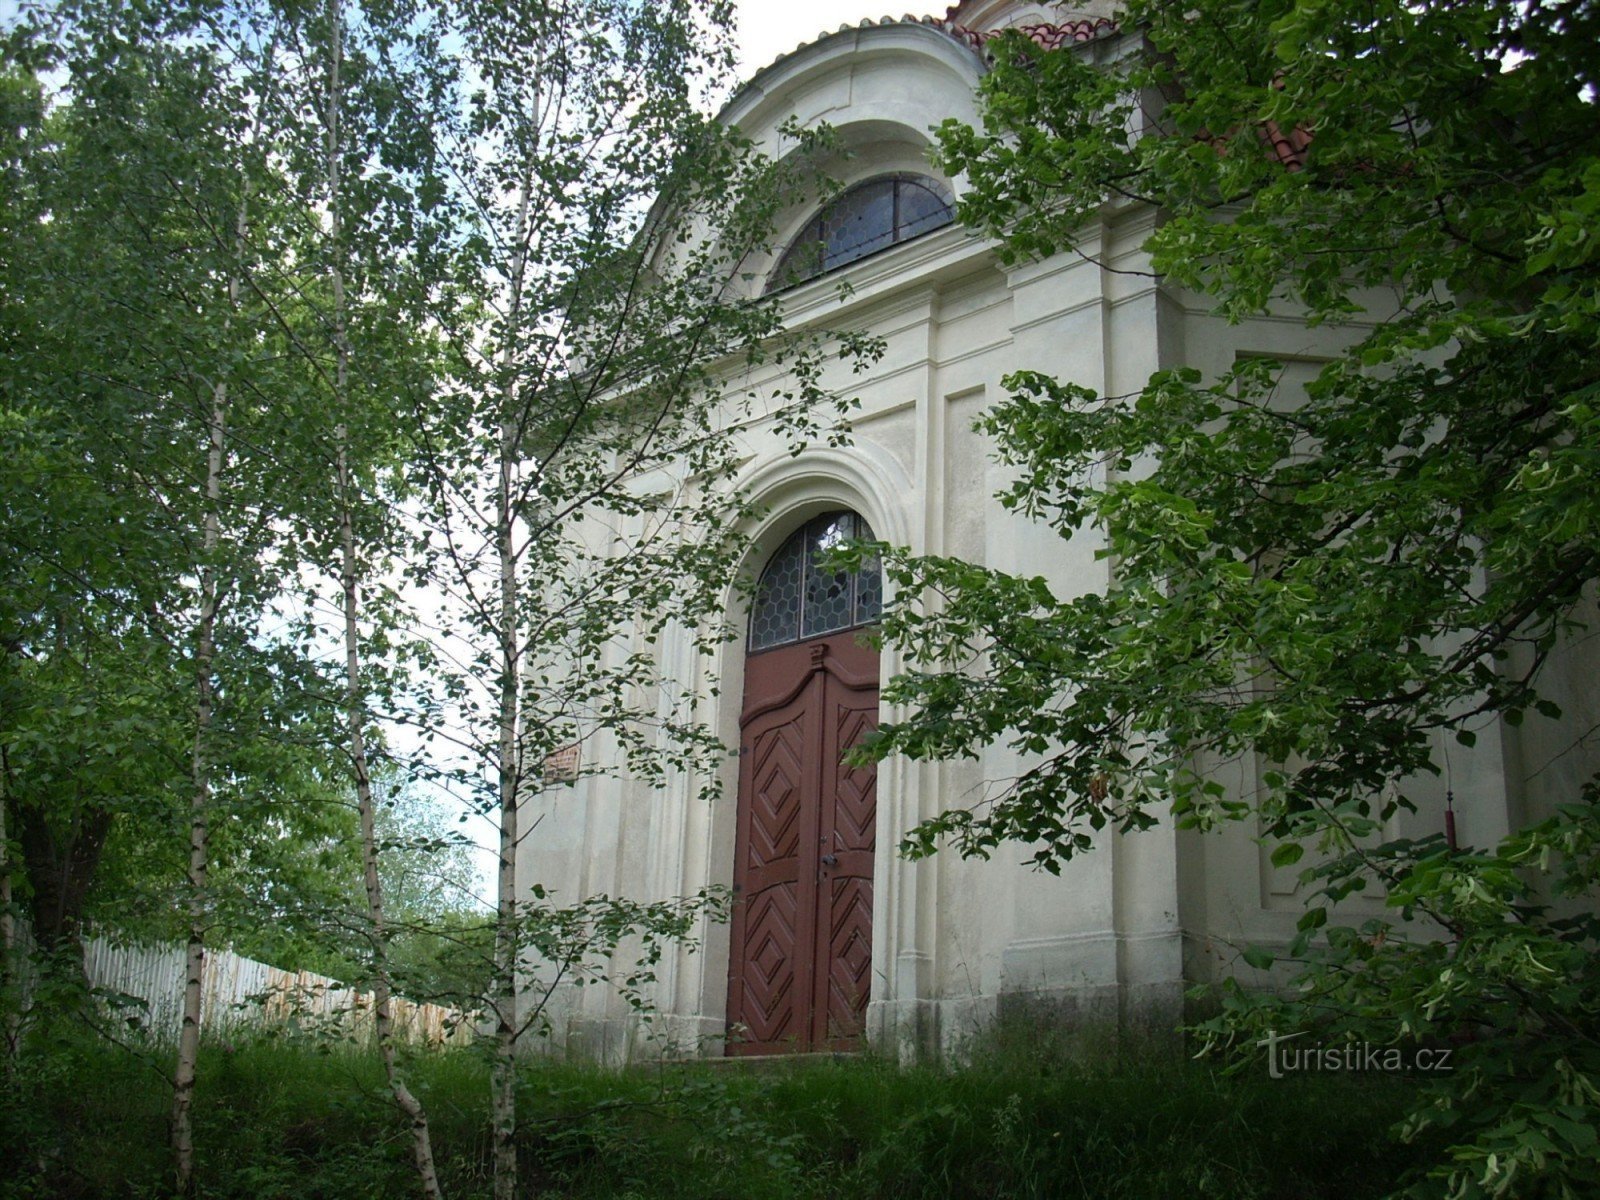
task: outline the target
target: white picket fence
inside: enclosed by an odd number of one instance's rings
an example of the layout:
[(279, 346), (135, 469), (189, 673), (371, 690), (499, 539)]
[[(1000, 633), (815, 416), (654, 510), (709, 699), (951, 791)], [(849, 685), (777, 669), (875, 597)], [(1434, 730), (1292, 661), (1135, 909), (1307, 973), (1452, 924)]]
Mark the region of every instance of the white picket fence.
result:
[[(374, 1034), (374, 994), (344, 987), (335, 980), (307, 972), (289, 972), (222, 950), (207, 950), (202, 979), (202, 1031), (215, 1034), (269, 1026), (291, 1026), (336, 1037), (368, 1039)], [(124, 1005), (121, 1014), (155, 1036), (176, 1038), (181, 1028), (186, 955), (183, 946), (119, 945), (98, 937), (85, 940), (85, 969), (91, 986), (140, 1000), (143, 1005)], [(437, 1005), (396, 998), (391, 1001), (397, 1036), (414, 1044), (438, 1046), (470, 1044), (474, 1036), (473, 1020), (458, 1011)]]

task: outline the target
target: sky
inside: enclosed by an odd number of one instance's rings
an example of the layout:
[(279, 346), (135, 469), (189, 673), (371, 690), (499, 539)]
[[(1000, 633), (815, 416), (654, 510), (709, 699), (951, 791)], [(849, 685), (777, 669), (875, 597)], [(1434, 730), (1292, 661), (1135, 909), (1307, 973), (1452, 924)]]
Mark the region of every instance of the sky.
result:
[[(832, 32), (845, 23), (853, 25), (869, 17), (876, 19), (886, 15), (899, 16), (910, 10), (915, 15), (943, 12), (950, 0), (755, 0), (736, 0), (740, 79), (745, 79), (803, 42), (809, 42), (825, 31)], [(0, 0), (0, 23), (14, 18), (18, 10), (18, 0)]]

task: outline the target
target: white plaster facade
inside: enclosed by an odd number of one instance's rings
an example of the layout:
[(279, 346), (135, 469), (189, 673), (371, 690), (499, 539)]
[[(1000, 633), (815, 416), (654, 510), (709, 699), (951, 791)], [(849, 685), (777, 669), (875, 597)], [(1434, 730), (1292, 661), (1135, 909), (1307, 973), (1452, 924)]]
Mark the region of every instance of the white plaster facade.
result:
[[(993, 497), (1006, 480), (972, 420), (1000, 395), (1003, 376), (1025, 366), (1111, 394), (1134, 392), (1155, 369), (1184, 363), (1218, 374), (1243, 355), (1284, 359), (1289, 385), (1308, 376), (1342, 336), (1286, 317), (1231, 326), (1209, 315), (1206, 302), (1151, 279), (1139, 247), (1152, 227), (1148, 210), (1107, 209), (1078, 254), (1005, 270), (985, 242), (953, 224), (794, 288), (787, 299), (789, 319), (869, 330), (886, 341), (885, 358), (852, 388), (861, 400), (851, 446), (789, 456), (776, 438), (753, 431), (745, 483), (770, 515), (750, 532), (749, 570), (754, 574), (791, 531), (822, 510), (854, 508), (886, 541), (1047, 578), (1059, 596), (1105, 588), (1109, 573), (1089, 536), (1068, 543), (1004, 510)], [(1040, 1001), (1099, 1025), (1172, 1024), (1188, 984), (1244, 969), (1234, 946), (1288, 942), (1300, 907), (1292, 872), (1274, 872), (1248, 827), (1205, 836), (1164, 825), (1136, 836), (1102, 835), (1098, 846), (1053, 877), (1024, 867), (1024, 847), (982, 863), (948, 853), (909, 863), (891, 850), (917, 821), (976, 799), (1021, 768), (1009, 750), (990, 748), (979, 761), (924, 765), (893, 759), (880, 765), (868, 1039), (884, 1047), (952, 1048), (1014, 1001)], [(771, 153), (783, 152), (778, 129), (788, 119), (832, 124), (853, 152), (834, 169), (845, 182), (898, 171), (928, 173), (929, 128), (948, 116), (974, 122), (982, 57), (942, 23), (905, 20), (847, 28), (800, 47), (753, 77), (724, 114)], [(676, 775), (663, 790), (598, 778), (544, 791), (534, 802), (539, 834), (526, 843), (519, 875), (567, 898), (602, 893), (657, 900), (732, 881), (737, 764), (730, 760), (718, 802), (707, 803), (698, 780)], [(659, 969), (652, 1050), (620, 999), (594, 988), (556, 1003), (556, 1043), (614, 1060), (635, 1053), (722, 1053), (729, 973), (729, 926), (707, 925), (701, 952), (672, 955)], [(1532, 725), (1448, 750), (1462, 839), (1484, 844), (1545, 804), (1559, 780), (1600, 769), (1594, 746), (1569, 754), (1560, 734)], [(1106, 15), (1096, 7), (967, 2), (949, 14), (972, 29)], [(712, 668), (726, 684), (709, 719), (729, 746), (737, 743), (745, 643), (729, 642)], [(1596, 656), (1569, 657), (1558, 698), (1595, 712)], [(669, 628), (660, 645), (669, 673), (707, 670)], [(1415, 832), (1441, 827), (1444, 782), (1433, 805), (1406, 819)], [(1249, 766), (1217, 768), (1231, 788), (1252, 789)], [(1071, 52), (1114, 56), (1121, 42), (1112, 34)], [(814, 210), (798, 202), (784, 223), (797, 231)], [(838, 300), (839, 274), (854, 288), (848, 301)], [(882, 679), (899, 668), (886, 649)]]

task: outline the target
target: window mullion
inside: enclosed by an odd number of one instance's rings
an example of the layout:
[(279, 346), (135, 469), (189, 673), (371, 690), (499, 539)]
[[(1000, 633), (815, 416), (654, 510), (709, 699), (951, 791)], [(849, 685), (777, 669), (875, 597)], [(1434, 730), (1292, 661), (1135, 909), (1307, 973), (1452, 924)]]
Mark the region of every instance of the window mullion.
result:
[(809, 531), (812, 523), (808, 522), (802, 529), (800, 535), (802, 539), (802, 551), (799, 596), (794, 640), (798, 642), (805, 638), (806, 614), (812, 566), (812, 558)]

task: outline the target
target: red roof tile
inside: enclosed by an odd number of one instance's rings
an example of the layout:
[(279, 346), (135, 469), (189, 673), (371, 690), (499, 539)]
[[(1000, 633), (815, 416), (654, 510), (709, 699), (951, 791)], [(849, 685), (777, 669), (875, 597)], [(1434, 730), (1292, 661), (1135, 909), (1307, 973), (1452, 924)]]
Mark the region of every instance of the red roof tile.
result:
[(1117, 25), (1108, 18), (1088, 18), (1059, 24), (1036, 24), (989, 30), (975, 30), (944, 21), (937, 23), (953, 37), (980, 51), (986, 42), (1014, 28), (1044, 49), (1057, 49), (1067, 45), (1089, 41), (1104, 35), (1116, 32)]
[(1276, 121), (1267, 120), (1258, 129), (1258, 135), (1284, 167), (1292, 172), (1302, 170), (1305, 164), (1308, 149), (1313, 137), (1312, 132), (1300, 126), (1285, 133)]

